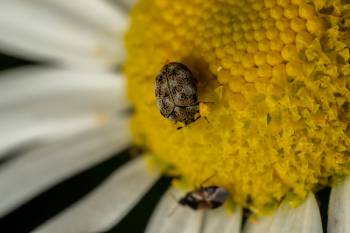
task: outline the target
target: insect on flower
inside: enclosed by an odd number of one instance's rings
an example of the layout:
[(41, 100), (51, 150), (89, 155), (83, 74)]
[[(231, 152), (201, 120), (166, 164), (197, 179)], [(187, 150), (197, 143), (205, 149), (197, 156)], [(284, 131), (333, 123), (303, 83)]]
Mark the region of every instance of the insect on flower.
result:
[(222, 187), (216, 186), (215, 185), (204, 187), (206, 186), (202, 186), (207, 182), (213, 177), (214, 177), (216, 173), (215, 174), (211, 176), (202, 182), (199, 188), (195, 189), (192, 191), (186, 193), (186, 195), (178, 200), (179, 205), (187, 206), (194, 210), (208, 210), (217, 208), (224, 204), (229, 195), (228, 191)]
[(163, 66), (156, 78), (155, 83), (155, 93), (157, 104), (161, 114), (166, 118), (173, 121), (178, 122), (182, 122), (187, 125), (195, 121), (200, 117), (196, 117), (197, 113), (199, 113), (199, 105), (197, 91), (197, 81), (190, 70), (184, 64), (176, 62), (172, 62)]
[(214, 209), (220, 207), (226, 200), (228, 196), (228, 194), (227, 190), (221, 187), (215, 186), (209, 186), (207, 187), (200, 187), (200, 188), (193, 191), (188, 192), (184, 197), (179, 200), (179, 204), (186, 206), (188, 206), (193, 209), (195, 210), (202, 209), (200, 210), (205, 210)]

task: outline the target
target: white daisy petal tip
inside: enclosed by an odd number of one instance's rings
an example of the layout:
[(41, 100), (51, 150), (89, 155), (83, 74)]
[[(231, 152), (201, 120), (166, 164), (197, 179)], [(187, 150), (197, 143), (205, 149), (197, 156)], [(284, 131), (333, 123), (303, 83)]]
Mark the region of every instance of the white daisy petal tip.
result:
[(282, 233), (323, 233), (321, 218), (318, 205), (314, 195), (310, 194), (308, 197), (299, 207), (295, 208), (291, 207), (286, 204), (282, 204), (275, 213), (271, 216), (263, 217), (256, 220), (249, 220), (245, 228), (244, 233)]
[(343, 182), (333, 187), (331, 192), (328, 213), (328, 233), (350, 233), (350, 177), (347, 177)]

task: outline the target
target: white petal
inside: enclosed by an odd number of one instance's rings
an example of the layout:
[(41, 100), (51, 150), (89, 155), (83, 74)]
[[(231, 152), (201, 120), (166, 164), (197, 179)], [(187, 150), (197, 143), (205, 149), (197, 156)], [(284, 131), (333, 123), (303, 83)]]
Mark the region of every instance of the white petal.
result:
[[(41, 119), (35, 120), (28, 119), (27, 121), (16, 118), (12, 120), (3, 121), (1, 125), (0, 138), (1, 142), (0, 143), (0, 158), (2, 158), (12, 154), (11, 152), (23, 148), (28, 148), (39, 143), (44, 143), (64, 137), (91, 129), (95, 127), (104, 125), (105, 121), (100, 121), (97, 114), (86, 115), (81, 116), (63, 117), (59, 119), (55, 118), (45, 120)], [(106, 119), (108, 122), (110, 119)]]
[(273, 218), (271, 217), (262, 217), (258, 219), (252, 218), (248, 219), (248, 220), (244, 228), (244, 233), (269, 233), (269, 231)]
[(208, 211), (209, 212), (205, 213), (205, 217), (203, 233), (212, 233), (216, 232), (229, 233), (239, 233), (241, 228), (242, 216), (242, 210), (238, 207), (233, 214), (231, 214), (227, 213), (224, 209), (220, 208), (220, 209)]
[(330, 199), (328, 214), (328, 233), (350, 233), (350, 177), (348, 177), (343, 183), (339, 184), (333, 188), (331, 192)]
[(1, 74), (0, 85), (0, 109), (10, 111), (16, 110), (25, 113), (34, 107), (37, 111), (46, 112), (47, 107), (51, 111), (57, 110), (49, 114), (54, 115), (63, 111), (61, 110), (78, 112), (95, 110), (94, 111), (108, 110), (111, 112), (121, 107), (125, 107), (125, 83), (119, 74), (107, 73), (79, 72), (55, 69), (33, 68), (23, 68)]
[(29, 1), (25, 0), (2, 0), (0, 4), (0, 49), (7, 52), (26, 58), (57, 62), (61, 64), (92, 70), (93, 69), (104, 69), (110, 67), (123, 60), (123, 54), (122, 35), (127, 25), (127, 19), (126, 14), (119, 9), (111, 7), (107, 2), (99, 0), (79, 0), (75, 1), (63, 0), (52, 0), (48, 1), (34, 0)]
[[(126, 16), (128, 12), (124, 12), (116, 7), (115, 5), (109, 3), (105, 0), (77, 0), (73, 1), (67, 0), (47, 0), (48, 6), (58, 11), (62, 12), (61, 14), (65, 16), (70, 16), (73, 20), (81, 22), (99, 30), (108, 32), (121, 31), (125, 29), (127, 25), (127, 20)], [(94, 9), (90, 11), (85, 9)], [(41, 2), (43, 1), (35, 0)], [(130, 5), (130, 1), (128, 0), (128, 1)], [(83, 5), (84, 11), (82, 8)]]
[(149, 174), (147, 167), (143, 158), (138, 158), (127, 164), (120, 169), (99, 187), (86, 197), (65, 211), (64, 211), (33, 232), (43, 232), (58, 233), (63, 232), (67, 233), (86, 232), (99, 232), (106, 231), (120, 220), (138, 201), (156, 180), (158, 176)]
[(0, 215), (5, 214), (54, 184), (87, 168), (111, 156), (121, 150), (127, 147), (130, 142), (127, 129), (127, 125), (125, 120), (119, 119), (118, 122), (113, 122), (102, 128), (96, 129), (66, 138), (26, 153), (14, 159), (3, 165), (0, 171), (0, 194), (1, 198), (0, 207)]
[[(146, 233), (199, 233), (201, 229), (202, 225), (203, 215), (203, 211), (194, 211), (186, 207), (180, 206), (175, 205), (179, 205), (175, 200), (171, 198), (167, 195), (164, 195), (152, 216), (150, 221), (146, 229)], [(178, 208), (174, 212), (170, 215), (174, 208)], [(173, 193), (176, 191), (172, 190), (171, 192)]]
[(46, 140), (51, 137), (56, 137), (61, 134), (66, 134), (101, 125), (116, 114), (116, 112), (126, 108), (127, 104), (125, 96), (125, 84), (123, 79), (115, 77), (117, 75), (106, 73), (89, 73), (68, 71), (51, 69), (29, 68), (3, 73), (0, 80), (0, 129), (0, 154), (8, 151), (15, 147), (34, 140), (44, 139)]
[(256, 223), (249, 222), (247, 226), (246, 233), (258, 232), (275, 233), (322, 233), (322, 224), (319, 210), (316, 199), (313, 194), (310, 194), (303, 204), (296, 208), (289, 207), (288, 205), (284, 204), (281, 205), (273, 216), (264, 218)]
[(283, 204), (278, 210), (275, 215), (269, 233), (278, 233), (282, 232), (289, 233), (322, 233), (322, 224), (318, 205), (316, 200), (313, 194), (310, 194), (308, 198), (304, 202), (304, 203), (297, 208), (292, 208), (288, 206)]

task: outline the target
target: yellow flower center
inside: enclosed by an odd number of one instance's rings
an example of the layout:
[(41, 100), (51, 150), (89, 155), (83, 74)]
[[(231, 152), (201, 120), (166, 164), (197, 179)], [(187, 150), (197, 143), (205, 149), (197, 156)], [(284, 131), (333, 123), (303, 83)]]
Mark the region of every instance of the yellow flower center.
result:
[[(128, 78), (128, 94), (135, 108), (131, 126), (135, 143), (143, 146), (153, 153), (160, 161), (172, 165), (173, 169), (195, 187), (214, 174), (206, 185), (213, 184), (227, 188), (235, 202), (261, 213), (278, 203), (286, 197), (292, 200), (302, 200), (309, 192), (331, 184), (334, 177), (350, 174), (350, 123), (350, 67), (349, 63), (350, 31), (350, 4), (340, 0), (329, 1), (321, 0), (308, 1), (300, 0), (178, 0), (174, 1), (154, 0), (141, 0), (133, 10), (131, 27), (126, 37), (128, 56), (124, 71)], [(173, 61), (184, 63), (189, 67), (198, 81), (198, 90), (201, 118), (180, 130), (177, 125), (162, 116), (157, 108), (154, 90), (154, 80), (163, 65)]]

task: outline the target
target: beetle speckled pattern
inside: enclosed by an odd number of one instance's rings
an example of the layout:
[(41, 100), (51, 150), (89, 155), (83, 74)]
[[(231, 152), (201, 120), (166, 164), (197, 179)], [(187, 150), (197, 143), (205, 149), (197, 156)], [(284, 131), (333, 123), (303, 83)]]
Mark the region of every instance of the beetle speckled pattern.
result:
[(184, 64), (176, 62), (172, 62), (163, 66), (155, 81), (155, 93), (157, 101), (157, 105), (159, 109), (161, 114), (168, 119), (177, 122), (184, 122), (186, 125), (196, 120), (195, 117), (199, 110), (199, 106), (197, 93), (197, 89), (196, 85), (197, 81), (192, 74), (192, 73)]
[(228, 196), (228, 191), (225, 189), (221, 187), (215, 186), (209, 186), (207, 187), (202, 187), (196, 190), (187, 193), (184, 197), (179, 200), (179, 204), (190, 207), (191, 208), (195, 210), (205, 210), (214, 209), (220, 207), (226, 200)]

